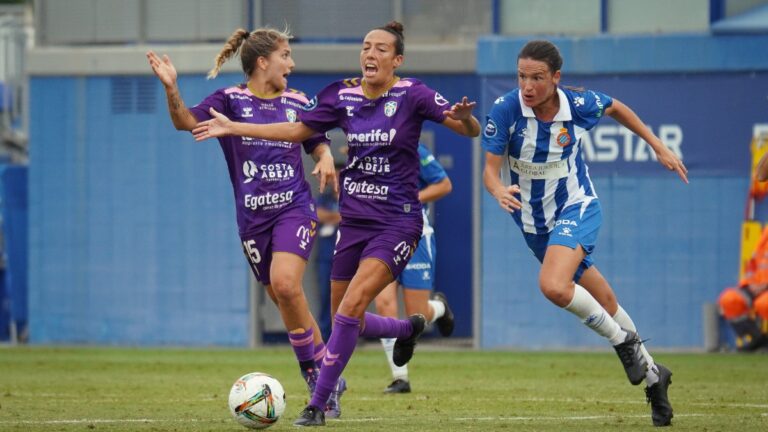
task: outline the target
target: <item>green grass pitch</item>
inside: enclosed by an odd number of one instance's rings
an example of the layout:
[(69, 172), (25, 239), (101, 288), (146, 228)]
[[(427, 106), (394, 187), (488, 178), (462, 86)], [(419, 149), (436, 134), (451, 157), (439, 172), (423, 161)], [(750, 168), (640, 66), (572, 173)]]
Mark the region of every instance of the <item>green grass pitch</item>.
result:
[[(382, 390), (389, 382), (389, 372), (381, 348), (373, 344), (358, 350), (344, 373), (350, 387), (343, 399), (343, 414), (340, 420), (329, 420), (325, 430), (344, 431), (585, 431), (652, 430), (650, 408), (646, 405), (643, 388), (629, 385), (618, 360), (612, 352), (509, 352), (419, 348), (409, 367), (414, 392), (406, 395), (383, 395)], [(287, 413), (270, 431), (294, 430), (292, 423), (309, 398), (289, 348), (269, 348), (260, 350), (0, 347), (0, 431), (246, 431), (228, 415), (227, 398), (230, 386), (242, 374), (253, 371), (269, 372), (280, 380), (287, 392)], [(742, 355), (729, 354), (659, 353), (655, 358), (674, 372), (670, 395), (675, 411), (673, 431), (749, 431), (768, 430), (768, 356), (764, 354)]]

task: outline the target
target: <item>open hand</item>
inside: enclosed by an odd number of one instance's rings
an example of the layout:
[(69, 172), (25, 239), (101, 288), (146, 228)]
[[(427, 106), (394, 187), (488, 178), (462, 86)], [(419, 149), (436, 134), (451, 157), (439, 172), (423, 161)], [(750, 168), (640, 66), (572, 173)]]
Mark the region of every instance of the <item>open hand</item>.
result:
[(516, 196), (520, 194), (520, 188), (517, 184), (504, 187), (501, 187), (493, 194), (502, 209), (508, 212), (513, 212), (521, 209), (522, 205), (518, 198)]
[(153, 71), (165, 87), (172, 87), (176, 85), (177, 78), (178, 74), (168, 55), (163, 55), (162, 60), (154, 51), (147, 51), (146, 56)]
[(662, 145), (661, 151), (656, 154), (658, 161), (666, 168), (671, 171), (675, 171), (678, 175), (686, 184), (689, 183), (687, 176), (688, 170), (680, 159), (667, 147)]
[(443, 112), (443, 114), (452, 119), (461, 121), (470, 119), (472, 115), (472, 109), (476, 106), (476, 102), (469, 102), (468, 97), (464, 96), (461, 101), (452, 105), (450, 109)]
[(210, 138), (223, 136), (232, 134), (233, 123), (229, 118), (218, 112), (213, 107), (208, 110), (213, 117), (214, 118), (198, 123), (192, 131), (192, 132), (196, 141), (201, 141)]
[(338, 196), (338, 184), (333, 158), (329, 153), (327, 153), (319, 159), (312, 173), (312, 174), (318, 178), (320, 192), (323, 192), (328, 184), (332, 185), (335, 194)]

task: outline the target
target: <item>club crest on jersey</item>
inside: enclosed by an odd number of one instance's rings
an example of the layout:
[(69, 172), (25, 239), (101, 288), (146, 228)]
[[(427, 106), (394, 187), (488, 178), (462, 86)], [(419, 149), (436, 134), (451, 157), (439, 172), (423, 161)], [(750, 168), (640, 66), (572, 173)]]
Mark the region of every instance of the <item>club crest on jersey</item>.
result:
[(395, 113), (397, 109), (397, 102), (395, 101), (387, 101), (384, 107), (384, 114), (388, 117), (392, 117)]
[(286, 109), (285, 114), (286, 112), (286, 117), (288, 120), (288, 121), (292, 123), (297, 121), (297, 113), (295, 110), (291, 109)]
[(248, 160), (243, 163), (243, 172), (246, 178), (244, 181), (245, 184), (250, 183), (254, 178), (258, 172), (257, 165), (252, 161)]
[(556, 141), (559, 146), (564, 147), (568, 146), (571, 142), (571, 138), (566, 128), (561, 128), (559, 133), (556, 138)]

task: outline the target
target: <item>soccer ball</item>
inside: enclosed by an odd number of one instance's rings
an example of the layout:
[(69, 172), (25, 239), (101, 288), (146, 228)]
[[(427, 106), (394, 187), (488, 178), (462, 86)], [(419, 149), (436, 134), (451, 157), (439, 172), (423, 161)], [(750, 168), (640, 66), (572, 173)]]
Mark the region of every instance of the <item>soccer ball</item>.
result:
[(277, 422), (285, 409), (285, 392), (278, 380), (268, 374), (255, 372), (244, 375), (234, 383), (229, 394), (228, 403), (230, 412), (239, 423), (246, 427), (254, 429), (261, 429), (266, 428)]

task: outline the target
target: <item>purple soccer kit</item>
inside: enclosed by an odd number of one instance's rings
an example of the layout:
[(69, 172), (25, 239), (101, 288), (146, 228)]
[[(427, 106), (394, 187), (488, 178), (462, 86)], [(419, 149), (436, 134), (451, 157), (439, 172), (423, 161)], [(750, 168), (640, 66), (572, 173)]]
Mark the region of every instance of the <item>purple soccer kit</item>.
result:
[(379, 98), (372, 100), (365, 97), (359, 78), (337, 81), (323, 89), (299, 115), (302, 123), (321, 133), (338, 126), (346, 133), (349, 148), (347, 164), (340, 174), (340, 196), (339, 205), (342, 218), (333, 263), (332, 280), (351, 280), (361, 259), (370, 257), (377, 258), (387, 265), (395, 278), (401, 273), (420, 238), (422, 227), (421, 204), (418, 199), (418, 187), (419, 163), (418, 146), (422, 125), (427, 119), (441, 124), (445, 118), (444, 111), (449, 108), (447, 99), (417, 80), (408, 78), (399, 80)]
[[(376, 258), (387, 265), (395, 278), (402, 272), (419, 240), (423, 222), (418, 194), (419, 157), (418, 146), (422, 125), (425, 120), (441, 123), (445, 120), (444, 111), (449, 108), (448, 100), (416, 79), (400, 79), (384, 95), (372, 100), (365, 96), (359, 77), (336, 82), (324, 88), (300, 113), (301, 122), (317, 132), (325, 132), (337, 126), (345, 132), (349, 148), (347, 164), (340, 174), (340, 211), (342, 216), (332, 269), (332, 280), (352, 280), (361, 259)], [(364, 321), (337, 313), (319, 378), (310, 405), (319, 408), (323, 407), (355, 348), (358, 336), (407, 338), (414, 332), (410, 321), (393, 319), (365, 313)]]
[[(290, 252), (308, 260), (315, 237), (317, 222), (316, 212), (309, 185), (305, 179), (300, 149), (298, 143), (271, 141), (248, 137), (227, 136), (217, 138), (226, 160), (234, 194), (238, 227), (245, 254), (257, 279), (265, 285), (270, 283), (269, 269), (273, 252)], [(249, 123), (263, 124), (298, 120), (298, 113), (307, 102), (306, 95), (295, 90), (287, 89), (279, 96), (274, 98), (261, 98), (253, 94), (245, 84), (216, 91), (190, 110), (199, 121), (210, 119), (209, 108), (213, 108), (234, 121)], [(309, 154), (320, 144), (328, 141), (319, 133), (303, 143), (304, 150)]]

